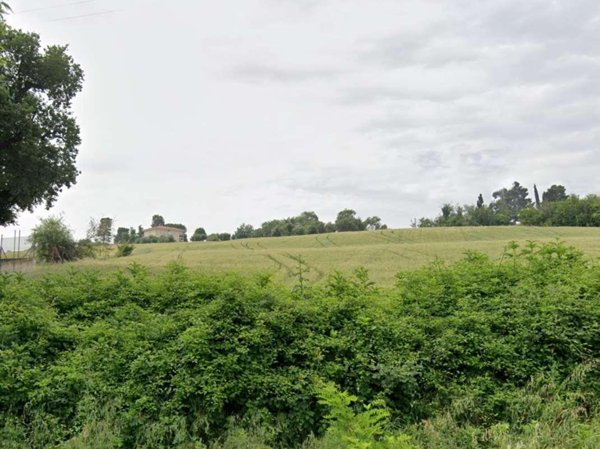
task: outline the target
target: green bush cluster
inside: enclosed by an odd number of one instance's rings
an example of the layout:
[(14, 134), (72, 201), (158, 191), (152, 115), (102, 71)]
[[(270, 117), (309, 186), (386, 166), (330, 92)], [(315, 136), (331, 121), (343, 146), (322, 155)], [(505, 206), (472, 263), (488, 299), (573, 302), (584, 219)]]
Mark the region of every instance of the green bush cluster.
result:
[(137, 240), (136, 239), (136, 243), (146, 244), (147, 243), (171, 243), (176, 242), (176, 241), (173, 235), (165, 235), (157, 236), (151, 235), (153, 236), (146, 236), (142, 237)]
[(117, 245), (116, 257), (126, 257), (132, 254), (135, 248), (136, 247), (132, 244), (128, 243), (125, 243)]
[(600, 267), (586, 263), (580, 253), (559, 243), (539, 246), (533, 243), (522, 249), (512, 244), (500, 263), (473, 252), (452, 267), (436, 263), (415, 272), (399, 273), (395, 289), (377, 289), (363, 268), (350, 277), (334, 272), (325, 284), (289, 290), (272, 283), (268, 277), (212, 276), (195, 273), (176, 262), (158, 277), (134, 263), (126, 271), (104, 274), (91, 271), (73, 271), (36, 280), (13, 275), (0, 277), (0, 448), (295, 448), (451, 448), (565, 447), (591, 449), (600, 429), (598, 414), (600, 380)]

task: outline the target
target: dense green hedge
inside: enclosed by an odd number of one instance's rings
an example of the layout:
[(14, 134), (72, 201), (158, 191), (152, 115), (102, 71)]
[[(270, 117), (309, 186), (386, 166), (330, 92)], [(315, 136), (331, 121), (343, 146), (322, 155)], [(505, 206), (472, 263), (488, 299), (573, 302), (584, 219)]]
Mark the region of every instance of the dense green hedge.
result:
[[(539, 416), (523, 416), (519, 400), (538, 376), (563, 386), (562, 395), (577, 395), (569, 404), (585, 411), (586, 420), (596, 415), (600, 392), (600, 374), (596, 360), (600, 358), (600, 267), (587, 263), (576, 250), (558, 244), (509, 248), (501, 263), (471, 252), (460, 263), (447, 267), (438, 262), (415, 272), (399, 273), (396, 288), (380, 290), (370, 282), (364, 269), (349, 277), (334, 272), (326, 284), (292, 291), (271, 283), (267, 277), (211, 276), (195, 273), (174, 262), (163, 275), (152, 275), (139, 265), (109, 275), (79, 270), (34, 281), (18, 275), (0, 277), (0, 448), (47, 448), (72, 443), (90, 430), (89, 423), (111, 422), (113, 439), (102, 447), (201, 447), (222, 437), (233, 429), (263, 429), (263, 439), (276, 447), (296, 447), (312, 434), (321, 435), (331, 423), (323, 419), (329, 411), (316, 386), (328, 381), (356, 396), (357, 402), (384, 404), (391, 413), (391, 424), (415, 435), (414, 445), (424, 440), (422, 420), (438, 420), (451, 410), (454, 427), (490, 429), (502, 422), (517, 430)], [(565, 383), (577, 370), (586, 372), (584, 381)]]

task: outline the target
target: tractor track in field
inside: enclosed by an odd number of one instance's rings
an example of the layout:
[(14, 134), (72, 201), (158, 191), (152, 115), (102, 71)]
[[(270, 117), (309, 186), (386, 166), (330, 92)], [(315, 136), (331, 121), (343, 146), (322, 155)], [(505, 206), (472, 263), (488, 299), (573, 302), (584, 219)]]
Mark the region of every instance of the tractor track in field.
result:
[(250, 247), (248, 242), (240, 242), (240, 243), (245, 249), (253, 251), (256, 249)]
[(386, 251), (404, 259), (411, 260), (411, 259), (408, 255), (397, 252), (387, 248), (384, 250)]
[(268, 259), (276, 264), (278, 268), (278, 270), (282, 270), (285, 269), (285, 270), (290, 278), (291, 277), (295, 274), (292, 268), (279, 260), (272, 255), (271, 254), (262, 255), (262, 256)]
[[(325, 276), (324, 272), (315, 266), (308, 264), (305, 260), (304, 263), (309, 270), (317, 273), (317, 279), (315, 280), (319, 280), (321, 279)], [(291, 254), (287, 253), (286, 252), (285, 256), (290, 259), (296, 262), (297, 262), (297, 257)]]
[(332, 246), (339, 247), (339, 245), (331, 240), (330, 236), (328, 235), (324, 238), (330, 243), (331, 243)]
[(386, 242), (389, 243), (397, 244), (400, 243), (399, 241), (386, 236), (382, 234), (373, 234), (373, 237), (377, 238)]
[(327, 245), (320, 240), (318, 234), (317, 236), (316, 234), (315, 239), (321, 246), (322, 247), (327, 247)]

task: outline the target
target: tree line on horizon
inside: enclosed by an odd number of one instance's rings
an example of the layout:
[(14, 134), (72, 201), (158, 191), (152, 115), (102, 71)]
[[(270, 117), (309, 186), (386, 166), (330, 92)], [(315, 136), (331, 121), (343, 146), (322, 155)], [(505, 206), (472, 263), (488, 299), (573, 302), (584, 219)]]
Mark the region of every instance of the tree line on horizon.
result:
[[(204, 227), (198, 227), (190, 237), (190, 241), (225, 241), (237, 239), (267, 237), (272, 237), (319, 234), (324, 233), (387, 229), (387, 225), (383, 224), (381, 218), (377, 216), (370, 216), (362, 220), (354, 209), (344, 209), (338, 213), (335, 222), (322, 222), (314, 211), (305, 211), (296, 216), (279, 219), (273, 219), (262, 223), (260, 227), (255, 228), (252, 224), (243, 223), (232, 233), (225, 232), (215, 233), (207, 233)], [(144, 228), (140, 225), (137, 229), (133, 227), (118, 227), (113, 239), (115, 244), (128, 243), (163, 243), (176, 241), (170, 236), (144, 236)], [(181, 229), (187, 233), (187, 227), (179, 223), (166, 223), (161, 215), (155, 214), (152, 218), (151, 227), (163, 226)], [(187, 234), (184, 240), (187, 241)]]
[(515, 180), (511, 188), (503, 188), (492, 193), (493, 200), (487, 205), (480, 193), (475, 204), (462, 206), (446, 203), (442, 205), (440, 214), (434, 218), (423, 217), (412, 222), (412, 227), (430, 227), (475, 226), (502, 226), (519, 224), (533, 226), (561, 226), (594, 227), (600, 226), (600, 196), (592, 194), (583, 197), (573, 194), (567, 194), (566, 188), (562, 185), (554, 184), (540, 195), (536, 184), (533, 190), (533, 198), (530, 198), (528, 189)]
[(357, 212), (352, 209), (344, 209), (338, 213), (335, 222), (322, 222), (314, 211), (307, 211), (303, 212), (297, 216), (280, 219), (275, 219), (264, 222), (260, 227), (256, 228), (249, 224), (244, 223), (240, 225), (232, 235), (232, 239), (305, 235), (327, 233), (387, 229), (387, 225), (383, 224), (381, 218), (377, 216), (372, 216), (368, 217), (364, 220), (357, 216)]

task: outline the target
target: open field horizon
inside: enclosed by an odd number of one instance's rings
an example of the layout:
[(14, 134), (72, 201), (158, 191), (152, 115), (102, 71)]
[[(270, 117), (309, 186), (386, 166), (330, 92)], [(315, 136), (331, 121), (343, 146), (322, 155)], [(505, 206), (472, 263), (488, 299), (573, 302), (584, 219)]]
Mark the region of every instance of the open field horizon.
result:
[(467, 251), (477, 251), (496, 259), (500, 258), (509, 242), (514, 241), (522, 245), (530, 241), (546, 242), (559, 239), (583, 251), (587, 259), (597, 259), (600, 255), (600, 228), (542, 227), (506, 226), (502, 227), (412, 228), (377, 231), (334, 233), (299, 236), (243, 239), (219, 242), (194, 242), (184, 243), (138, 244), (130, 257), (116, 258), (112, 252), (106, 258), (87, 259), (59, 265), (39, 264), (33, 276), (65, 270), (70, 268), (95, 269), (106, 271), (125, 268), (134, 262), (145, 266), (152, 271), (160, 271), (170, 262), (179, 260), (191, 270), (209, 273), (235, 272), (247, 274), (272, 273), (274, 279), (287, 284), (294, 283), (298, 255), (304, 259), (309, 269), (306, 275), (310, 282), (319, 282), (335, 271), (349, 273), (360, 266), (368, 269), (372, 280), (379, 286), (392, 286), (397, 272), (416, 269), (437, 259), (450, 263), (460, 260)]

